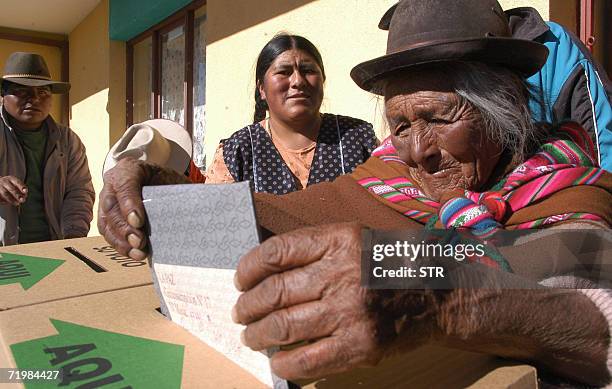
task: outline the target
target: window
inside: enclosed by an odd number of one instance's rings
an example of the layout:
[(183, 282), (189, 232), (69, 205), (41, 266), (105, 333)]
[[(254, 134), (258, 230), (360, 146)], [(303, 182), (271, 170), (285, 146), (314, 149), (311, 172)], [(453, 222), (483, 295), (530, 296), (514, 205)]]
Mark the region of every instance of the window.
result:
[(610, 48), (612, 44), (612, 24), (609, 16), (612, 12), (612, 3), (608, 0), (568, 0), (564, 1), (550, 1), (550, 19), (561, 24), (567, 29), (575, 34), (586, 46), (591, 52), (594, 58), (607, 72), (608, 76), (612, 76), (612, 52)]
[(197, 0), (160, 23), (127, 42), (127, 83), (126, 87), (127, 105), (126, 109), (128, 125), (154, 118), (163, 118), (175, 121), (184, 126), (192, 135), (194, 146), (193, 160), (199, 168), (205, 166), (203, 144), (205, 132), (205, 69), (206, 57), (205, 30), (206, 12), (204, 0)]
[(160, 52), (161, 66), (160, 89), (160, 99), (161, 103), (160, 114), (162, 118), (171, 120), (179, 123), (185, 127), (185, 101), (184, 90), (185, 68), (185, 41), (186, 43), (184, 25), (180, 25), (160, 34)]
[(133, 111), (133, 122), (140, 122), (153, 118), (152, 105), (152, 38), (149, 37), (133, 46), (133, 63), (132, 78), (133, 82), (132, 86), (133, 96), (131, 108)]
[(193, 82), (193, 88), (192, 92), (193, 98), (193, 125), (194, 157), (193, 159), (197, 167), (205, 167), (205, 156), (204, 145), (205, 131), (206, 79), (206, 49), (205, 26), (206, 15), (204, 7), (195, 11), (194, 26), (195, 24), (194, 35)]

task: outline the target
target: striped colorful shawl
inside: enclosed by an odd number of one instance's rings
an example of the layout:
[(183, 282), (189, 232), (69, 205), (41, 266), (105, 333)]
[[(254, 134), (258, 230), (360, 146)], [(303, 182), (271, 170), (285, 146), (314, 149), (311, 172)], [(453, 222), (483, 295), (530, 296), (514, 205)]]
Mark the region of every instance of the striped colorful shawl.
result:
[(513, 213), (534, 205), (560, 192), (571, 188), (578, 189), (588, 186), (601, 186), (610, 193), (608, 173), (598, 167), (593, 144), (585, 131), (575, 123), (565, 123), (552, 132), (553, 136), (531, 157), (513, 170), (489, 191), (480, 193), (467, 190), (448, 196), (440, 203), (428, 198), (410, 178), (406, 164), (398, 158), (396, 150), (388, 139), (374, 151), (370, 160), (356, 170), (352, 175), (357, 182), (380, 200), (404, 215), (432, 228), (468, 228), (474, 234), (485, 237), (502, 228), (515, 229), (540, 228), (547, 225), (573, 219), (592, 220), (609, 224), (609, 220), (594, 213), (576, 211), (572, 204), (565, 204), (567, 211), (536, 217), (511, 226), (506, 224)]

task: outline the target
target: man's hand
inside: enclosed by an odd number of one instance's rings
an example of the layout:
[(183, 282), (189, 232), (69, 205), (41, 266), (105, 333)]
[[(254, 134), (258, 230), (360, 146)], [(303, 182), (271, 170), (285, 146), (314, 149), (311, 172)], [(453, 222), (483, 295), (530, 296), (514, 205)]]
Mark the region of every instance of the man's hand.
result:
[(143, 205), (141, 191), (147, 177), (141, 161), (126, 158), (119, 161), (116, 166), (104, 174), (104, 185), (99, 197), (98, 222), (98, 230), (105, 238), (120, 254), (129, 256), (134, 259), (141, 260), (147, 256), (144, 250), (146, 244), (145, 235), (142, 229), (145, 219), (145, 213)]
[(347, 370), (359, 366), (371, 366), (377, 364), (387, 352), (389, 343), (382, 341), (381, 332), (388, 332), (394, 320), (382, 320), (381, 316), (370, 310), (370, 293), (360, 286), (361, 229), (355, 224), (336, 224), (320, 227), (303, 229), (273, 237), (252, 250), (242, 258), (237, 270), (235, 281), (238, 289), (246, 292), (239, 298), (232, 315), (235, 322), (248, 325), (243, 333), (243, 343), (254, 350), (306, 341), (309, 342), (289, 351), (278, 351), (271, 359), (272, 370), (278, 375), (290, 379), (318, 377)]
[(0, 178), (0, 204), (8, 204), (12, 205), (16, 207), (26, 202), (28, 190), (26, 186), (19, 178), (12, 176), (5, 176)]

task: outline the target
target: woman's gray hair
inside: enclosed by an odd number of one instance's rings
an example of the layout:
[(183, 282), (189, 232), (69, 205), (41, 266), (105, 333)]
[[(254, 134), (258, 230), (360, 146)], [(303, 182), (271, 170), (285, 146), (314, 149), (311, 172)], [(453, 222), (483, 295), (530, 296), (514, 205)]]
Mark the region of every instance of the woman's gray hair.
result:
[(419, 69), (436, 70), (447, 77), (449, 84), (460, 97), (478, 110), (484, 122), (485, 131), (488, 138), (502, 147), (507, 153), (511, 154), (513, 162), (522, 162), (536, 150), (545, 135), (545, 127), (533, 122), (529, 105), (529, 96), (538, 96), (521, 76), (515, 72), (505, 67), (476, 62), (460, 61), (434, 63), (419, 66)]
[(532, 154), (541, 141), (543, 128), (534, 123), (529, 106), (530, 88), (524, 79), (516, 73), (508, 68), (476, 62), (447, 62), (440, 65), (449, 76), (457, 94), (470, 103), (479, 111), (483, 119), (487, 136), (493, 141), (512, 154), (514, 160), (522, 162), (526, 156)]

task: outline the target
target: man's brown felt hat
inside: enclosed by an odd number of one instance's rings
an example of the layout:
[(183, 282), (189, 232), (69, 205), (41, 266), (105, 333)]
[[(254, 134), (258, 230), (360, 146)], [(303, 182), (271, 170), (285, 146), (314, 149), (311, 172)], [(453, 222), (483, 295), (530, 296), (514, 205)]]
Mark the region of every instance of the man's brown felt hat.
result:
[(378, 94), (383, 93), (380, 81), (384, 79), (394, 72), (418, 65), (446, 61), (476, 61), (508, 67), (527, 77), (536, 73), (545, 63), (549, 50), (542, 44), (527, 40), (512, 38), (507, 19), (499, 3), (494, 0), (402, 0), (388, 10), (379, 22), (379, 28), (389, 31), (386, 55), (362, 63), (354, 67), (351, 72), (351, 77), (360, 88)]
[(25, 52), (15, 52), (10, 55), (5, 64), (4, 71), (0, 84), (4, 81), (9, 81), (18, 84), (28, 86), (50, 86), (52, 93), (61, 94), (67, 93), (70, 88), (70, 83), (51, 80), (50, 72), (44, 59), (41, 55)]

